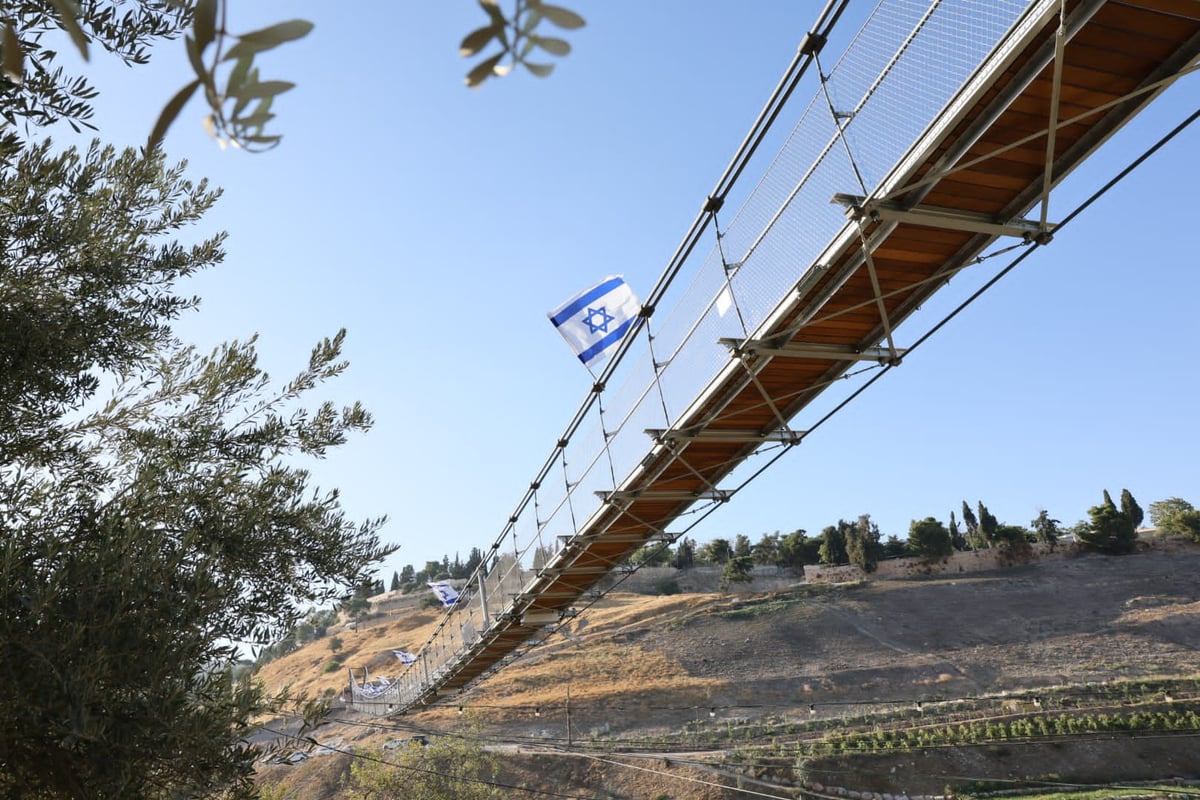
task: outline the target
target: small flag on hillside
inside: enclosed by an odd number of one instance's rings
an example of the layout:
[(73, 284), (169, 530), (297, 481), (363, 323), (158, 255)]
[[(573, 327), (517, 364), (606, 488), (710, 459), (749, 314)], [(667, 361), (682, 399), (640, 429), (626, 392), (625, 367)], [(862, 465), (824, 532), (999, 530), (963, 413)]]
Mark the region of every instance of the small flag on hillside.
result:
[(454, 605), (459, 598), (458, 592), (443, 580), (438, 582), (428, 582), (428, 586), (435, 594), (445, 607), (450, 607)]
[(402, 650), (392, 650), (393, 654), (397, 657), (400, 662), (405, 665), (409, 665), (414, 664), (417, 660), (417, 656), (409, 652)]
[(641, 309), (640, 303), (621, 276), (609, 276), (603, 281), (569, 300), (547, 315), (584, 365), (589, 367), (603, 359), (621, 340), (637, 320)]

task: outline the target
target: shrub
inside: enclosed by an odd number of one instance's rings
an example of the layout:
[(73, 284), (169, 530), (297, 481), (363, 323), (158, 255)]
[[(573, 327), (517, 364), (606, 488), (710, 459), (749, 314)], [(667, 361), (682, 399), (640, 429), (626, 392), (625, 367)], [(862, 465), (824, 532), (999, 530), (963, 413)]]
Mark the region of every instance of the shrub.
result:
[(682, 590), (678, 582), (675, 578), (662, 578), (657, 581), (655, 585), (655, 593), (658, 595), (675, 595), (681, 593)]

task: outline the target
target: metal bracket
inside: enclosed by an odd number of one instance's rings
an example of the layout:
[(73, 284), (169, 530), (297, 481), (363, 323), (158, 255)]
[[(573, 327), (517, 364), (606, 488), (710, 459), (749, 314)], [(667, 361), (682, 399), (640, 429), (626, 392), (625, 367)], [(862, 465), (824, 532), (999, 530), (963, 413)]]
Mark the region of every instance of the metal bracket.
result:
[(874, 221), (891, 221), (941, 229), (956, 230), (998, 236), (1008, 236), (1042, 242), (1039, 237), (1047, 237), (1057, 228), (1057, 223), (1047, 223), (1044, 229), (1041, 223), (1035, 220), (1021, 219), (1000, 222), (992, 215), (928, 206), (921, 206), (905, 209), (892, 202), (868, 202), (866, 197), (839, 193), (834, 195), (831, 202), (846, 206), (849, 218), (856, 219), (867, 217)]

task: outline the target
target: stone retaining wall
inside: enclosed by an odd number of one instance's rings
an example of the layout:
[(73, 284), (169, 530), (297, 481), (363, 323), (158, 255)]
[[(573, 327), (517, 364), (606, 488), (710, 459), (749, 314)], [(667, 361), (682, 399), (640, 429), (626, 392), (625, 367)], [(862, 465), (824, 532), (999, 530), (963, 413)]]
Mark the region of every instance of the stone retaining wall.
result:
[[(681, 571), (670, 567), (645, 567), (628, 576), (613, 575), (601, 585), (606, 589), (615, 586), (615, 590), (643, 594), (664, 594), (663, 585), (673, 581), (683, 593), (710, 593), (724, 591), (735, 593), (782, 591), (801, 583), (842, 583), (868, 579), (900, 579), (942, 574), (968, 573), (991, 570), (1025, 562), (1074, 558), (1086, 552), (1075, 541), (1060, 541), (1054, 544), (1037, 542), (1018, 558), (1002, 549), (957, 552), (940, 561), (930, 562), (917, 558), (890, 559), (880, 563), (875, 573), (869, 576), (856, 566), (805, 565), (802, 576), (776, 567), (755, 566), (751, 582), (721, 586), (722, 567), (696, 567)], [(1138, 551), (1166, 551), (1196, 547), (1195, 543), (1182, 539), (1142, 535), (1138, 542)]]

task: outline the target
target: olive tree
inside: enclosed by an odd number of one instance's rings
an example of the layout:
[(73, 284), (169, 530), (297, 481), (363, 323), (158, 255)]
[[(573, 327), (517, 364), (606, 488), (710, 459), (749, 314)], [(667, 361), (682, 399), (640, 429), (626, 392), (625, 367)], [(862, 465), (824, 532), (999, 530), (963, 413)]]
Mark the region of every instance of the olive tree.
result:
[(222, 260), (220, 234), (186, 246), (173, 239), (179, 229), (197, 222), (216, 197), (203, 183), (193, 184), (161, 157), (99, 147), (52, 156), (48, 144), (25, 147), (20, 157), (0, 164), (0, 235), (7, 244), (0, 258), (0, 461), (0, 795), (43, 798), (237, 796), (250, 794), (254, 749), (247, 741), (257, 715), (296, 700), (266, 696), (250, 678), (234, 676), (233, 666), (247, 648), (264, 645), (289, 632), (309, 607), (326, 604), (366, 578), (373, 564), (390, 552), (377, 538), (381, 520), (351, 521), (342, 510), (337, 492), (316, 487), (304, 464), (372, 425), (362, 406), (312, 402), (309, 396), (347, 367), (340, 357), (345, 332), (319, 342), (291, 382), (275, 383), (259, 368), (253, 339), (200, 352), (175, 340), (170, 323), (196, 301), (176, 294), (176, 280)]

